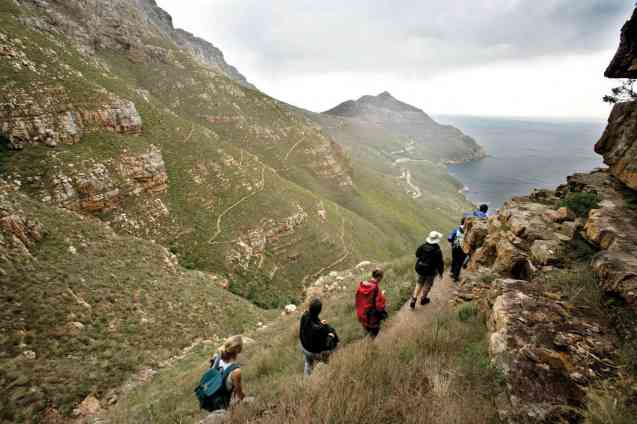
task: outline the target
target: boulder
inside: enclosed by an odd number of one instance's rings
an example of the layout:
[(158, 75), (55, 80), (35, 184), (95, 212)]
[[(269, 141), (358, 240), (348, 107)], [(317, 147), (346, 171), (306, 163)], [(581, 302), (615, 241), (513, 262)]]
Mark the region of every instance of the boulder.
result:
[(559, 216), (560, 218), (558, 222), (573, 221), (577, 218), (575, 212), (570, 209), (566, 207), (560, 207), (558, 210)]
[(531, 247), (530, 252), (532, 261), (535, 265), (542, 266), (553, 265), (559, 263), (559, 254), (561, 243), (556, 240), (536, 240)]
[(470, 218), (465, 221), (465, 229), (464, 248), (465, 252), (472, 252), (478, 249), (483, 243), (486, 237), (489, 233), (489, 221), (484, 219)]
[(629, 305), (633, 307), (637, 307), (637, 259), (634, 246), (630, 249), (628, 245), (626, 250), (616, 249), (601, 252), (594, 257), (592, 261), (592, 269), (598, 275), (601, 287), (607, 292), (620, 296)]
[(94, 395), (89, 395), (83, 400), (77, 408), (73, 411), (73, 415), (81, 417), (87, 417), (96, 415), (101, 409), (101, 405), (98, 399)]

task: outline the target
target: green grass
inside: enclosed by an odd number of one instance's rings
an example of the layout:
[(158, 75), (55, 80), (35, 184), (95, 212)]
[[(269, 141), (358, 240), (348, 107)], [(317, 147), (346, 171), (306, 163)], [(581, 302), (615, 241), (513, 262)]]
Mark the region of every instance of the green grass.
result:
[[(137, 390), (117, 405), (109, 416), (115, 423), (158, 423), (191, 422), (204, 416), (199, 410), (192, 389), (205, 370), (215, 345), (197, 350), (174, 368), (165, 370), (149, 384)], [(243, 378), (249, 395), (272, 396), (285, 391), (290, 378), (298, 378), (303, 373), (303, 360), (298, 347), (298, 316), (282, 318), (269, 324), (268, 328), (249, 334), (257, 343), (248, 346), (241, 358)], [(325, 319), (337, 330), (343, 347), (363, 338), (364, 333), (356, 319), (352, 299), (358, 280), (369, 276), (361, 274), (358, 279), (344, 282), (350, 287), (347, 291), (323, 298), (324, 310), (321, 316)], [(388, 264), (382, 285), (388, 300), (390, 315), (396, 312), (410, 296), (412, 285), (410, 279), (412, 262), (411, 258), (405, 258)]]
[[(4, 420), (22, 422), (38, 416), (49, 405), (68, 415), (74, 406), (90, 393), (102, 397), (110, 389), (124, 382), (132, 373), (145, 366), (154, 366), (192, 343), (196, 339), (218, 338), (255, 327), (266, 315), (245, 301), (222, 290), (203, 274), (186, 272), (180, 269), (175, 272), (164, 262), (165, 254), (160, 246), (142, 240), (116, 236), (99, 222), (80, 219), (62, 210), (50, 209), (20, 196), (9, 196), (10, 201), (29, 218), (40, 221), (49, 234), (31, 250), (35, 260), (15, 259), (3, 265), (4, 272), (0, 276), (3, 292), (0, 302), (0, 322), (4, 331), (0, 341), (2, 351), (0, 379), (6, 389), (2, 394), (0, 416)], [(70, 330), (70, 322), (81, 322), (85, 328), (76, 333)], [(23, 358), (22, 353), (29, 350), (36, 353), (37, 359), (31, 362)], [(79, 250), (77, 256), (69, 253), (69, 245)], [(84, 306), (76, 299), (80, 299), (90, 306)]]

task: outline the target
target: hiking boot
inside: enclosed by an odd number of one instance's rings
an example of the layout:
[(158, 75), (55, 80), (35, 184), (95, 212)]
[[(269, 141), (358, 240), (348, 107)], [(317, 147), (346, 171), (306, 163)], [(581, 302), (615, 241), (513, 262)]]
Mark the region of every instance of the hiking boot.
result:
[(428, 297), (424, 297), (424, 295), (421, 299), (420, 304), (424, 306), (425, 305), (430, 303), (430, 299)]
[(416, 298), (412, 298), (410, 303), (410, 307), (412, 310), (415, 309), (417, 299)]

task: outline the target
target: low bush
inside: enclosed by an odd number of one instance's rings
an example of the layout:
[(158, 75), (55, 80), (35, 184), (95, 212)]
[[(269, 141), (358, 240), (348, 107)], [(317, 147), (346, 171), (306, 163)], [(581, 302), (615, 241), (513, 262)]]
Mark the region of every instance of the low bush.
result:
[(600, 198), (597, 193), (583, 192), (578, 192), (574, 193), (569, 193), (563, 201), (561, 205), (566, 207), (573, 211), (578, 217), (586, 217), (591, 209), (595, 209), (599, 207)]

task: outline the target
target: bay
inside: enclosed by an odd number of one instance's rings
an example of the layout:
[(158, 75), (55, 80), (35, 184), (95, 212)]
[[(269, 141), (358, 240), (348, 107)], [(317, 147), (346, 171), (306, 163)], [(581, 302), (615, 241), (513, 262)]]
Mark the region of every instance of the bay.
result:
[(602, 158), (593, 151), (594, 145), (603, 132), (606, 124), (603, 120), (591, 121), (526, 120), (507, 118), (452, 116), (437, 116), (436, 120), (441, 123), (453, 125), (478, 141), (486, 150), (488, 156), (484, 159), (459, 165), (449, 165), (449, 173), (465, 185), (465, 196), (475, 204), (488, 203), (491, 209), (499, 208), (504, 202), (514, 196), (527, 195), (533, 188), (544, 188), (553, 189), (566, 181), (566, 177), (574, 173), (590, 171), (603, 165)]

